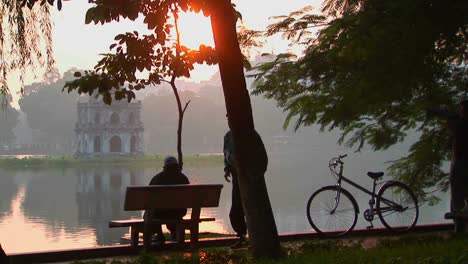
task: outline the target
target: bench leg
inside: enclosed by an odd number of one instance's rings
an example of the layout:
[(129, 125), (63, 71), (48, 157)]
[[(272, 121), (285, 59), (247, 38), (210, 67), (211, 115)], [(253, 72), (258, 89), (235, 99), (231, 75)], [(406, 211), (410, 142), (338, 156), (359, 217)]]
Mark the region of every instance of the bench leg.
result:
[(201, 208), (192, 208), (191, 220), (192, 220), (190, 224), (190, 248), (193, 250), (197, 249), (198, 247), (197, 243), (198, 245), (199, 227), (199, 222), (201, 210)]
[(464, 233), (468, 234), (468, 220), (466, 220), (460, 219), (459, 222), (460, 222), (459, 227), (458, 233)]
[(130, 227), (131, 231), (131, 246), (133, 247), (137, 247), (139, 242), (139, 234), (138, 230), (134, 227)]
[(199, 231), (199, 227), (198, 223), (193, 223), (190, 230), (190, 248), (193, 249), (197, 249), (198, 247), (197, 243), (198, 245)]
[(178, 243), (183, 243), (185, 240), (185, 231), (184, 224), (181, 223), (176, 225), (176, 239)]
[(152, 224), (153, 214), (152, 210), (146, 210), (145, 214), (144, 223), (143, 242), (143, 244), (145, 251), (150, 251), (151, 247), (152, 239)]

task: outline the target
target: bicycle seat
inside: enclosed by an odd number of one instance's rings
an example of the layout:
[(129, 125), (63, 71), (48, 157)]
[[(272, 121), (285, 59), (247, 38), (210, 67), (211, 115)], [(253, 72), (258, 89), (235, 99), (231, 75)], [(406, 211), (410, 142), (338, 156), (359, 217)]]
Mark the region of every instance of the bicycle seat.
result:
[(384, 174), (384, 172), (368, 172), (367, 174), (370, 178), (374, 179), (378, 179), (382, 177)]

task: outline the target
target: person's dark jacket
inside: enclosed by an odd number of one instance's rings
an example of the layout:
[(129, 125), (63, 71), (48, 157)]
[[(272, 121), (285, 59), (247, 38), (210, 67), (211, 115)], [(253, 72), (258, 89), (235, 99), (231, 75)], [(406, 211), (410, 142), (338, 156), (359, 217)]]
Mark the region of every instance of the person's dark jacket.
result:
[[(171, 185), (190, 184), (190, 183), (186, 175), (179, 171), (178, 165), (172, 165), (170, 166), (166, 166), (163, 171), (154, 176), (150, 181), (150, 185)], [(155, 213), (155, 217), (160, 218), (181, 218), (186, 214), (187, 210), (186, 208), (182, 208), (178, 209), (171, 209), (157, 210)]]
[(171, 185), (188, 184), (190, 183), (186, 175), (185, 175), (178, 169), (177, 165), (173, 165), (175, 166), (168, 166), (164, 168), (162, 172), (159, 173), (152, 178), (150, 182), (150, 185)]
[[(233, 171), (237, 166), (235, 156), (235, 150), (231, 132), (230, 130), (225, 134), (224, 139), (223, 151), (224, 153), (224, 172), (229, 173)], [(258, 163), (253, 164), (255, 169), (263, 173), (267, 170), (268, 162), (268, 158), (265, 147), (262, 140), (260, 135), (255, 131), (255, 142), (256, 146), (252, 149), (258, 158)]]

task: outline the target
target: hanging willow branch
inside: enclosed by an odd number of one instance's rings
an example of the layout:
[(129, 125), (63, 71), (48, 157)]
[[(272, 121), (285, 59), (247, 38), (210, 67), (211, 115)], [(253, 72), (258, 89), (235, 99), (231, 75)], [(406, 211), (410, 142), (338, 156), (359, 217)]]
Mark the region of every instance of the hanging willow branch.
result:
[[(8, 78), (14, 73), (19, 75), (19, 80), (21, 87), (21, 93), (25, 78), (27, 72), (37, 73), (37, 70), (43, 68), (47, 73), (53, 68), (54, 64), (52, 45), (52, 24), (49, 4), (35, 5), (30, 1), (20, 1), (0, 0), (0, 17), (1, 21), (0, 26), (0, 93), (4, 99), (2, 103), (6, 104), (10, 98), (11, 92), (8, 82)], [(22, 8), (25, 4), (28, 8)]]

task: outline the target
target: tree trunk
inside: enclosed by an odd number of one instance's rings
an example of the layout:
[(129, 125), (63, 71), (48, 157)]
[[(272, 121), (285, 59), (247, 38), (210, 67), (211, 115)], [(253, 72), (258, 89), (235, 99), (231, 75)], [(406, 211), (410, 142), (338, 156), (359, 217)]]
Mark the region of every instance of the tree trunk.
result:
[(178, 157), (179, 167), (182, 172), (183, 169), (183, 163), (182, 142), (182, 130), (184, 113), (185, 109), (182, 109), (181, 101), (178, 92), (177, 88), (175, 84), (175, 77), (174, 75), (171, 79), (170, 84), (173, 90), (174, 95), (176, 99), (177, 106), (178, 112), (178, 117), (177, 138), (177, 149)]
[(262, 153), (266, 156), (265, 149), (260, 137), (256, 137), (249, 94), (246, 88), (241, 50), (237, 39), (235, 14), (230, 0), (212, 0), (211, 19), (216, 51), (218, 55), (220, 72), (228, 117), (238, 164), (239, 184), (243, 205), (247, 220), (249, 239), (253, 249), (253, 256), (259, 258), (278, 258), (281, 253), (277, 230), (268, 194), (264, 177), (265, 170), (257, 169), (266, 165), (266, 160), (262, 159)]

